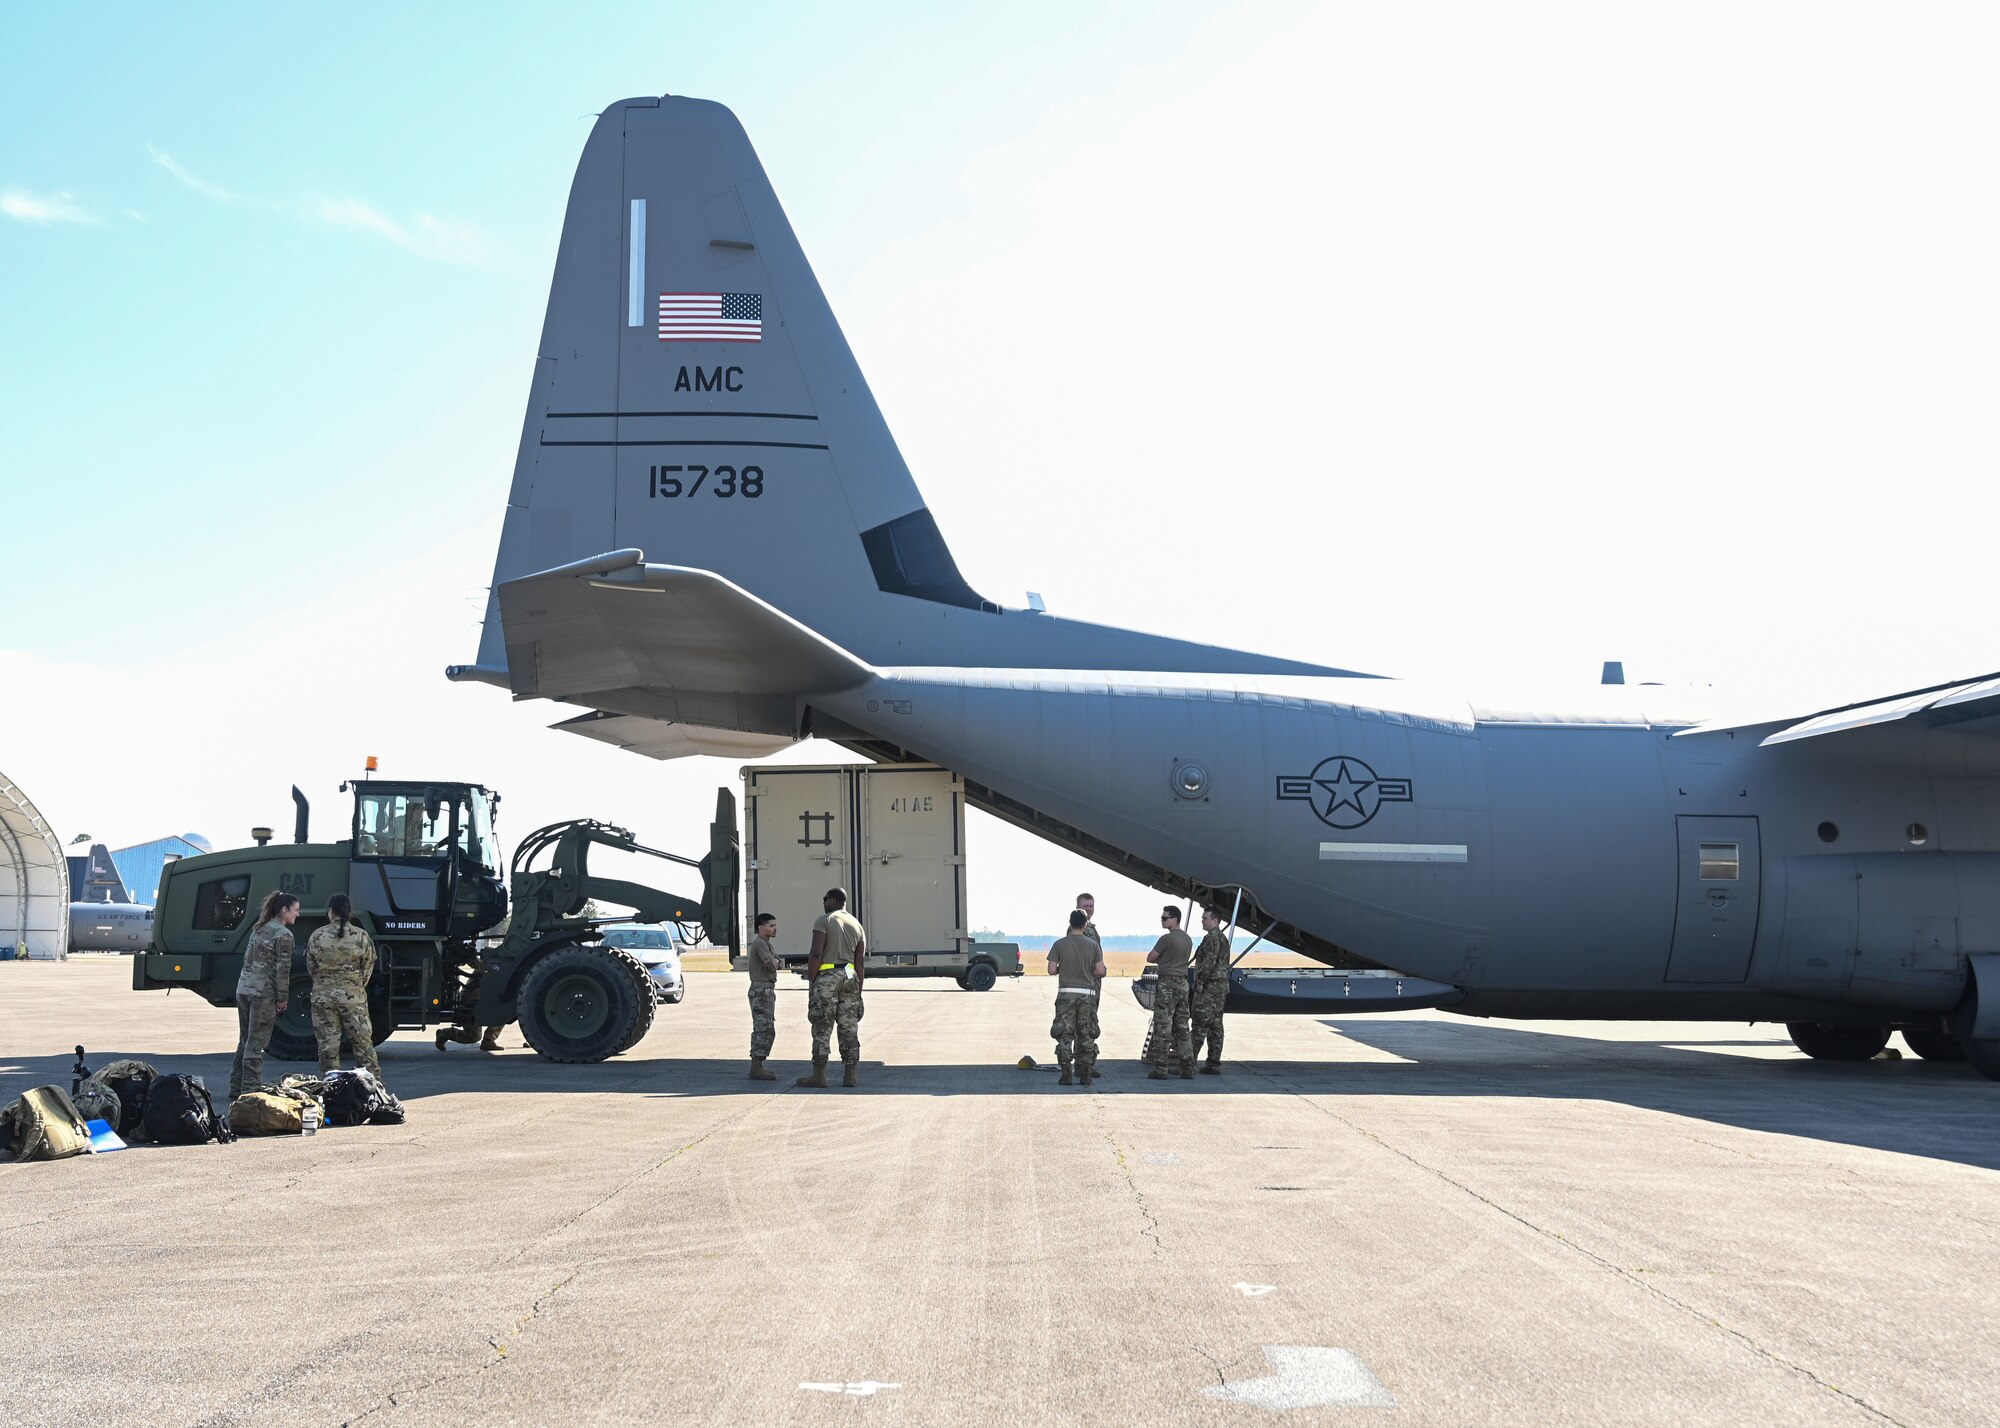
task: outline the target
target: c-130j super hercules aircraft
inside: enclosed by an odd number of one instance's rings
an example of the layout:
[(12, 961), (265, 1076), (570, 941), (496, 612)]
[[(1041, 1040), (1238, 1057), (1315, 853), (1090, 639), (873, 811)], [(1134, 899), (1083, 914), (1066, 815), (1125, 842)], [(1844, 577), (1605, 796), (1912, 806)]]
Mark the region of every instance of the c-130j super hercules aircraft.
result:
[[(973, 804), (1161, 890), (1236, 907), (1241, 924), (1338, 969), (1392, 969), (1394, 977), (1332, 974), (1345, 1010), (1430, 1005), (1477, 1016), (1782, 1020), (1810, 1056), (1864, 1060), (1898, 1028), (1916, 1051), (2000, 1075), (2000, 675), (1752, 724), (1704, 723), (1703, 692), (1605, 686), (1579, 706), (1496, 707), (1374, 676), (996, 607), (968, 587), (905, 465), (741, 125), (720, 104), (669, 96), (608, 107), (585, 144), (568, 207), (477, 663), (449, 673), (593, 711), (555, 726), (652, 755), (761, 756), (810, 734), (881, 760), (935, 762), (961, 773)], [(1286, 974), (1275, 998), (1240, 980), (1234, 1000), (1326, 1011), (1310, 975)]]

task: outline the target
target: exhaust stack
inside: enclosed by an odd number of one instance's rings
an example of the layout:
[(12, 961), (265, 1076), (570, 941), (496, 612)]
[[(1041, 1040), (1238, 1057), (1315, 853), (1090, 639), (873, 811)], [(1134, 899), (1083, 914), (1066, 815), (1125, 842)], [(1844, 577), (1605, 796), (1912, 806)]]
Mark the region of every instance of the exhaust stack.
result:
[(291, 796), (296, 805), (295, 832), (295, 843), (304, 844), (308, 842), (309, 817), (309, 802), (295, 784), (291, 790)]

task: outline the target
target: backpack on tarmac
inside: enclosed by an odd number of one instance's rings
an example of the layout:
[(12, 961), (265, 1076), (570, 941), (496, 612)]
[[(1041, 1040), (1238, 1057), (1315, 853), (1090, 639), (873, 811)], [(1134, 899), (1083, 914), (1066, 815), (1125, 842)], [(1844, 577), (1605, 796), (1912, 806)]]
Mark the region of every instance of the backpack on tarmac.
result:
[(161, 1145), (187, 1145), (234, 1141), (235, 1135), (216, 1115), (208, 1091), (195, 1077), (170, 1073), (157, 1077), (148, 1088), (143, 1128), (146, 1137)]
[(117, 1095), (120, 1108), (115, 1128), (121, 1136), (130, 1139), (139, 1136), (142, 1132), (148, 1089), (159, 1073), (150, 1064), (134, 1059), (121, 1059), (106, 1065), (91, 1078)]
[(91, 1151), (89, 1128), (68, 1095), (60, 1086), (51, 1085), (30, 1089), (0, 1112), (0, 1147), (19, 1160), (60, 1160)]
[(399, 1099), (389, 1092), (373, 1074), (362, 1068), (350, 1071), (332, 1071), (324, 1077), (324, 1099), (326, 1120), (329, 1125), (348, 1126), (367, 1124), (403, 1124), (406, 1120), (406, 1113)]

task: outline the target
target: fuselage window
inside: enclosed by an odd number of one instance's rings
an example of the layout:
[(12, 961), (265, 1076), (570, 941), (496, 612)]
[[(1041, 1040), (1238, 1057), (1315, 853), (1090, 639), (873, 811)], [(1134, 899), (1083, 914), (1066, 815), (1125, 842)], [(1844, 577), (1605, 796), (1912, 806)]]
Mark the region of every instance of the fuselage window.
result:
[(1699, 879), (1738, 881), (1740, 864), (1739, 845), (1732, 843), (1702, 843), (1699, 847)]

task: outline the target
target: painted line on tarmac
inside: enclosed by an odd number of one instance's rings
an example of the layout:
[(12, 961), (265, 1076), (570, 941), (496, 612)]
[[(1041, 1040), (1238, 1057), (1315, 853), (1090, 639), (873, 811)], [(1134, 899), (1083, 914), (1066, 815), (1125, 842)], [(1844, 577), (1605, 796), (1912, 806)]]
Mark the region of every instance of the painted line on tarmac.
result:
[(1261, 1408), (1395, 1408), (1397, 1399), (1359, 1356), (1347, 1349), (1316, 1348), (1310, 1345), (1265, 1344), (1264, 1356), (1271, 1364), (1270, 1374), (1201, 1391), (1229, 1403), (1249, 1403)]

